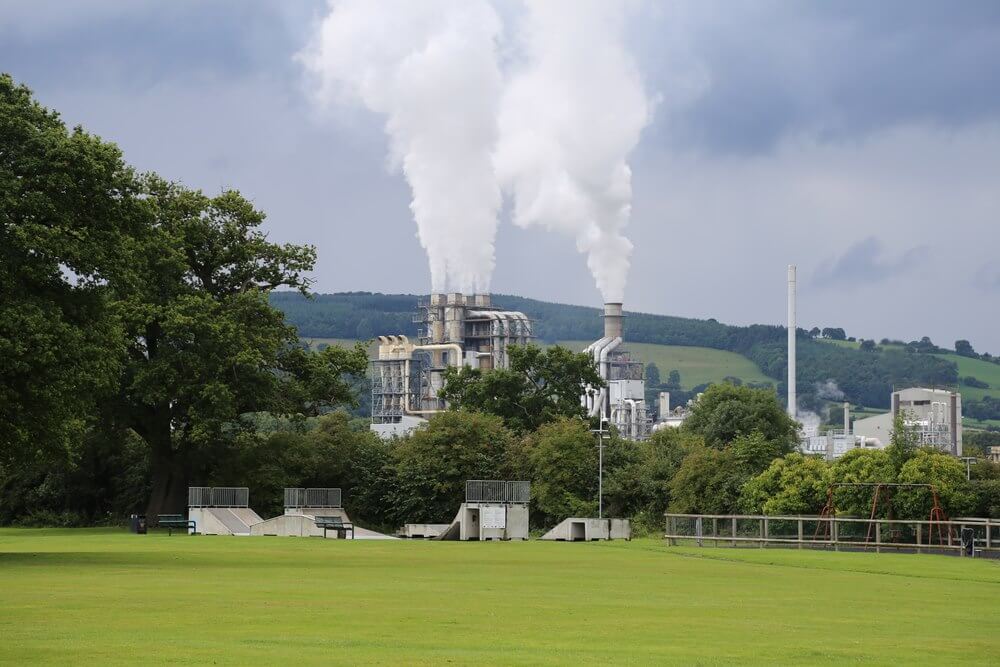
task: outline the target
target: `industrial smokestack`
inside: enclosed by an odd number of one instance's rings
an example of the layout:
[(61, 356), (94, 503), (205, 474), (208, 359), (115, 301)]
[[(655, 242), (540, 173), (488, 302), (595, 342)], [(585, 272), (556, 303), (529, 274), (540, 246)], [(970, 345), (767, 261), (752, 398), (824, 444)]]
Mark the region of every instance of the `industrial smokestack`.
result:
[(843, 413), (844, 431), (846, 435), (850, 434), (851, 429), (850, 426), (850, 403), (846, 401), (843, 404)]
[(604, 303), (604, 337), (612, 339), (622, 337), (623, 327), (623, 318), (622, 303), (609, 303)]
[(797, 409), (796, 382), (796, 265), (789, 265), (787, 274), (788, 288), (787, 304), (788, 310), (787, 334), (788, 338), (787, 380), (788, 414), (792, 419), (796, 419)]

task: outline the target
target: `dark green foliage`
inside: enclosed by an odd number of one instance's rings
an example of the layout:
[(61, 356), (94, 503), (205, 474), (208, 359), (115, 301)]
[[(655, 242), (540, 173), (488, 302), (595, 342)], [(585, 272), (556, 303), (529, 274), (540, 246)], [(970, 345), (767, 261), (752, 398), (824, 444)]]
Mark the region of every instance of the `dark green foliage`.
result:
[(113, 394), (120, 367), (123, 342), (107, 294), (107, 280), (121, 278), (128, 258), (117, 252), (130, 228), (129, 197), (133, 189), (133, 178), (117, 147), (79, 129), (68, 131), (56, 113), (37, 105), (27, 88), (16, 85), (8, 75), (0, 73), (0, 360), (0, 463), (23, 459), (37, 464), (50, 457), (63, 462), (85, 435), (97, 399)]
[[(525, 465), (526, 477), (532, 480), (532, 522), (541, 527), (553, 525), (563, 519), (573, 516), (588, 517), (597, 515), (598, 467), (598, 449), (596, 435), (590, 432), (588, 423), (580, 419), (564, 419), (540, 426), (538, 430), (525, 438), (520, 456)], [(621, 447), (620, 440), (613, 445), (606, 444), (606, 454)], [(609, 458), (607, 467), (614, 468)]]
[(988, 395), (979, 400), (969, 400), (963, 402), (963, 414), (964, 416), (979, 420), (1000, 419), (1000, 399)]
[(544, 350), (534, 345), (509, 347), (509, 368), (484, 372), (478, 369), (462, 368), (448, 368), (445, 373), (445, 386), (439, 395), (456, 408), (498, 415), (508, 427), (518, 431), (534, 430), (543, 424), (565, 417), (585, 417), (585, 410), (580, 403), (581, 387), (588, 386), (598, 389), (604, 385), (589, 355), (573, 352), (560, 346), (554, 346)]
[(650, 362), (646, 365), (645, 372), (645, 377), (647, 385), (655, 387), (661, 385), (660, 373), (659, 369), (655, 363)]
[(958, 355), (968, 357), (975, 358), (979, 357), (968, 340), (961, 339), (955, 342), (955, 351)]
[(746, 483), (742, 490), (740, 504), (743, 512), (755, 514), (784, 515), (818, 515), (826, 502), (830, 479), (830, 468), (824, 460), (793, 453), (773, 461), (768, 468)]
[(991, 386), (986, 382), (980, 380), (973, 376), (967, 376), (960, 379), (964, 385), (974, 388), (987, 389)]
[(624, 443), (625, 448), (631, 449), (630, 455), (621, 457), (621, 464), (606, 472), (604, 487), (606, 507), (610, 516), (635, 516), (646, 530), (653, 531), (662, 525), (662, 515), (667, 509), (671, 499), (670, 483), (688, 454), (704, 446), (702, 438), (679, 429), (668, 428), (655, 431), (648, 440), (636, 443)]
[(395, 487), (391, 494), (393, 515), (397, 523), (410, 522), (444, 523), (451, 520), (460, 503), (464, 502), (465, 482), (471, 479), (508, 479), (514, 468), (510, 457), (514, 437), (498, 416), (454, 410), (434, 415), (426, 426), (394, 444), (392, 449), (395, 471)]
[(735, 512), (743, 485), (749, 478), (749, 473), (742, 467), (731, 449), (722, 450), (709, 447), (698, 447), (686, 456), (669, 484), (670, 498), (669, 509), (674, 512), (687, 513), (725, 514)]
[(709, 447), (723, 448), (740, 438), (758, 434), (773, 445), (776, 456), (790, 452), (797, 442), (797, 425), (786, 413), (774, 393), (767, 390), (723, 384), (710, 386), (695, 404), (683, 426), (685, 430), (702, 436)]

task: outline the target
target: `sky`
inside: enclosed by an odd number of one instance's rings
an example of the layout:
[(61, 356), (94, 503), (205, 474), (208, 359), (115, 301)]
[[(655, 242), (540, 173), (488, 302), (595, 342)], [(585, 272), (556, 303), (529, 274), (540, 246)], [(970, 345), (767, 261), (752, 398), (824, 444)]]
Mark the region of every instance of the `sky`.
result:
[[(626, 29), (628, 43), (656, 107), (630, 159), (633, 177), (632, 217), (625, 232), (634, 245), (625, 309), (745, 324), (785, 322), (786, 265), (798, 265), (799, 326), (842, 327), (855, 337), (913, 339), (925, 336), (946, 347), (965, 337), (980, 351), (1000, 352), (1000, 2), (841, 1), (683, 0), (637, 4)], [(42, 103), (122, 148), (131, 165), (212, 193), (235, 187), (267, 213), (266, 230), (273, 241), (316, 245), (315, 291), (428, 292), (429, 270), (409, 208), (410, 188), (388, 161), (383, 119), (353, 105), (320, 111), (296, 54), (306, 46), (327, 9), (324, 2), (197, 1), (0, 2), (0, 68), (31, 88)], [(565, 235), (511, 225), (509, 203), (501, 214), (492, 291), (597, 307), (601, 299), (584, 259)], [(517, 15), (516, 1), (501, 4), (503, 15)]]

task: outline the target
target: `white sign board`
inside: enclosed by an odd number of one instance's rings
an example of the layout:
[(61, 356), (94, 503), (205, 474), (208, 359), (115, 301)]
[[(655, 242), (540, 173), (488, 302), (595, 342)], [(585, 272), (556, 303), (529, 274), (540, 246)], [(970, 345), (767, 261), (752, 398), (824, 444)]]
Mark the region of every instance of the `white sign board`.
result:
[(506, 508), (503, 506), (485, 506), (481, 508), (481, 527), (485, 529), (506, 529)]

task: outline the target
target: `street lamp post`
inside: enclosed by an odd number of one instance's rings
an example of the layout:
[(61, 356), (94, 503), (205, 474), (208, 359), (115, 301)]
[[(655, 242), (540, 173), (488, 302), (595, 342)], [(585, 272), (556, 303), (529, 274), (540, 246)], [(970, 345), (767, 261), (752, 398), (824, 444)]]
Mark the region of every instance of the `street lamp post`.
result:
[(603, 450), (605, 437), (609, 437), (610, 431), (605, 428), (606, 420), (602, 417), (599, 429), (594, 429), (590, 432), (597, 434), (598, 438), (599, 464), (599, 476), (598, 480), (599, 484), (598, 489), (599, 519), (603, 517)]

